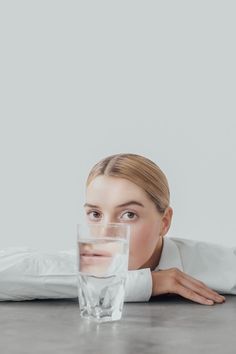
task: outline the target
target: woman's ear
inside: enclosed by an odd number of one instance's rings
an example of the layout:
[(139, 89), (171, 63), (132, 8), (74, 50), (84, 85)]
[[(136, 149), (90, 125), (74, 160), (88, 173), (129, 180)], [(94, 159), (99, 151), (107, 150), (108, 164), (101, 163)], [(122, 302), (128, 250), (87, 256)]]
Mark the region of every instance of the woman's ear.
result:
[(162, 217), (162, 227), (160, 235), (163, 237), (166, 235), (171, 225), (172, 218), (173, 214), (173, 209), (171, 207), (167, 207), (167, 208), (164, 213)]

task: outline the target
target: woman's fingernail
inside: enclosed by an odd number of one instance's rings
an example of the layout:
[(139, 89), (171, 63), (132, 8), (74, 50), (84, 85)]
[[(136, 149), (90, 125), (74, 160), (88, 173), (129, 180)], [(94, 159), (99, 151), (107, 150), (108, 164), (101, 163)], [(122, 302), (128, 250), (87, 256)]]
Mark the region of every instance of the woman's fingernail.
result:
[(222, 295), (218, 294), (217, 296), (224, 299), (226, 298)]
[(217, 296), (217, 300), (222, 301), (224, 301), (226, 299), (222, 296)]
[(214, 304), (214, 301), (212, 300), (207, 299), (206, 302), (209, 304)]

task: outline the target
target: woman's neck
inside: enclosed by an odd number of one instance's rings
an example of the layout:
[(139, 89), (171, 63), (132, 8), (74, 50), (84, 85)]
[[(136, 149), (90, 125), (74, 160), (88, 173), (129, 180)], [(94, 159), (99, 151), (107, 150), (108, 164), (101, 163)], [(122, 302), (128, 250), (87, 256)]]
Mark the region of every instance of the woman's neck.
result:
[(152, 255), (148, 261), (139, 268), (150, 268), (152, 272), (154, 270), (155, 270), (158, 265), (159, 264), (162, 252), (163, 246), (164, 241), (162, 236), (160, 236), (156, 247)]

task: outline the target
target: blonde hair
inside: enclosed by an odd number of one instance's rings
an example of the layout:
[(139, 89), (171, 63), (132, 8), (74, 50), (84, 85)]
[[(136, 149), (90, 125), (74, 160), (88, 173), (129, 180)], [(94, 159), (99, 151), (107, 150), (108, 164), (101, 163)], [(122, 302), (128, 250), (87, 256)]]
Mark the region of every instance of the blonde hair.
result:
[(154, 203), (158, 211), (162, 214), (164, 213), (170, 202), (170, 193), (167, 178), (160, 168), (152, 161), (145, 157), (139, 155), (128, 153), (123, 153), (109, 156), (103, 159), (93, 166), (88, 176), (86, 185), (88, 186), (93, 179), (98, 176), (101, 175), (124, 178), (134, 183), (143, 189)]

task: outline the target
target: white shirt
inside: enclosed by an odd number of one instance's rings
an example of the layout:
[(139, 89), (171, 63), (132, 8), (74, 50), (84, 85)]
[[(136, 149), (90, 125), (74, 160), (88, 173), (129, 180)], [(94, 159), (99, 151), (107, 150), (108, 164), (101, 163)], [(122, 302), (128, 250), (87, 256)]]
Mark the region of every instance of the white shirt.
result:
[[(75, 250), (54, 252), (42, 252), (24, 247), (22, 248), (10, 248), (0, 251), (0, 301), (9, 300), (19, 301), (24, 300), (54, 298), (74, 298), (78, 296), (77, 277), (77, 266)], [(146, 301), (150, 298), (152, 290), (152, 281), (150, 268), (145, 269), (130, 271), (128, 273), (125, 290), (125, 301)]]
[[(61, 251), (52, 253), (46, 252), (40, 252), (26, 248), (11, 248), (0, 251), (0, 301), (7, 300), (24, 300), (52, 298), (72, 298), (77, 297), (76, 255), (74, 250), (70, 251)], [(214, 244), (178, 238), (165, 237), (161, 256), (159, 264), (155, 270), (156, 271), (175, 267), (199, 280), (203, 281), (209, 287), (221, 293), (236, 294), (236, 248), (229, 248)], [(150, 268), (139, 270), (129, 271), (126, 284), (125, 293), (125, 301), (149, 301), (152, 291), (152, 280)]]

